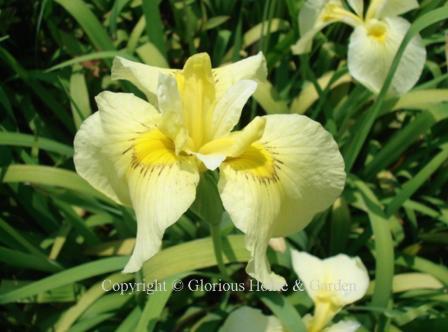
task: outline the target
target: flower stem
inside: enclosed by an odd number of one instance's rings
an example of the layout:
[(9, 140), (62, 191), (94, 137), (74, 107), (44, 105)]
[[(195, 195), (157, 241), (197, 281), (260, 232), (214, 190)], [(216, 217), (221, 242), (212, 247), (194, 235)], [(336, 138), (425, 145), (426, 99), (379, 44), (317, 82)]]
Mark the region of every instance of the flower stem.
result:
[(210, 227), (210, 231), (212, 236), (214, 251), (218, 267), (219, 270), (222, 276), (225, 280), (230, 280), (230, 276), (229, 276), (225, 267), (223, 256), (222, 245), (222, 240), (220, 234), (220, 230), (219, 223), (209, 223)]

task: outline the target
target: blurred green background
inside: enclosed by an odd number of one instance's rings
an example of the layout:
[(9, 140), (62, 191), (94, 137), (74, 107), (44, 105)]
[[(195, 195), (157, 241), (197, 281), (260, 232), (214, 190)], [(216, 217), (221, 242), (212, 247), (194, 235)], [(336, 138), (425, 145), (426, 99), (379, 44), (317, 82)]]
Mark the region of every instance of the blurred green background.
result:
[[(338, 317), (350, 317), (361, 322), (365, 331), (448, 331), (447, 257), (448, 237), (448, 144), (447, 3), (439, 0), (421, 1), (421, 8), (406, 15), (416, 33), (420, 31), (429, 53), (423, 76), (414, 90), (400, 98), (376, 97), (349, 77), (345, 60), (350, 29), (342, 25), (333, 25), (317, 36), (312, 54), (300, 57), (292, 55), (290, 48), (299, 37), (297, 17), (303, 1), (297, 0), (91, 0), (0, 0), (0, 259), (1, 265), (0, 304), (0, 330), (5, 331), (116, 331), (216, 331), (233, 308), (243, 304), (260, 308), (267, 314), (276, 314), (289, 330), (300, 331), (300, 317), (311, 311), (313, 304), (304, 292), (267, 293), (259, 292), (158, 292), (148, 296), (142, 292), (123, 295), (103, 291), (99, 286), (104, 279), (116, 281), (166, 280), (200, 278), (214, 282), (220, 280), (206, 223), (190, 210), (164, 235), (164, 250), (146, 264), (142, 272), (132, 275), (120, 275), (133, 245), (136, 225), (132, 210), (113, 204), (74, 173), (72, 140), (82, 120), (97, 109), (92, 98), (103, 90), (140, 92), (127, 83), (110, 80), (110, 67), (114, 56), (119, 55), (151, 65), (179, 68), (191, 54), (208, 51), (215, 67), (263, 51), (267, 59), (270, 84), (262, 85), (243, 113), (242, 126), (256, 115), (293, 112), (305, 114), (322, 123), (334, 136), (341, 148), (350, 172), (346, 190), (330, 210), (321, 214), (304, 230), (287, 239), (288, 246), (326, 257), (339, 253), (360, 257), (368, 268), (373, 283), (365, 299), (345, 309)], [(221, 232), (226, 235), (225, 250), (231, 263), (228, 267), (235, 282), (249, 282), (243, 268), (248, 257), (241, 237), (224, 214)], [(271, 251), (270, 258), (274, 269), (292, 282), (296, 279), (288, 255)]]

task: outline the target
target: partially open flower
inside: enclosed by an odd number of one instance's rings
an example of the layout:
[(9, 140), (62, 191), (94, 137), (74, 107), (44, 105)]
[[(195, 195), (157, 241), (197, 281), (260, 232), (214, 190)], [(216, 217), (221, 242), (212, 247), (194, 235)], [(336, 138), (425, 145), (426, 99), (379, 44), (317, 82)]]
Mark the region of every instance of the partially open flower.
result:
[(360, 258), (351, 258), (342, 254), (322, 260), (307, 253), (292, 250), (292, 259), (293, 267), (296, 273), (302, 281), (308, 294), (315, 304), (314, 315), (308, 321), (309, 332), (317, 332), (322, 330), (344, 306), (356, 302), (366, 294), (369, 283), (369, 279), (367, 271)]
[[(330, 24), (338, 22), (343, 22), (353, 27), (354, 31), (350, 38), (348, 54), (348, 65), (351, 75), (362, 84), (375, 93), (379, 93), (387, 76), (394, 58), (403, 39), (410, 27), (410, 23), (398, 16), (418, 7), (418, 2), (414, 0), (372, 0), (364, 15), (364, 0), (347, 0), (353, 11), (346, 9), (343, 4), (342, 0), (307, 0), (299, 15), (299, 21), (301, 37), (293, 47), (293, 53), (302, 54), (310, 51), (315, 34)], [(417, 82), (421, 75), (426, 58), (426, 51), (421, 39), (418, 35), (408, 45), (401, 60), (391, 86), (391, 93), (401, 95), (409, 91)]]

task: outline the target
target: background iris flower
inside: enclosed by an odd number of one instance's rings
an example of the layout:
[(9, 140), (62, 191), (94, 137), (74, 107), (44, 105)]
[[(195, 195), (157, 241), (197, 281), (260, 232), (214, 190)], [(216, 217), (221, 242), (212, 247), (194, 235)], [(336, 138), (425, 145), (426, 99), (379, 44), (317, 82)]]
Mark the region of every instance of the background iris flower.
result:
[[(379, 93), (387, 76), (393, 60), (404, 37), (410, 27), (410, 23), (398, 16), (420, 6), (416, 0), (372, 0), (365, 14), (364, 12), (364, 0), (349, 0), (352, 11), (344, 7), (342, 0), (308, 0), (300, 11), (299, 18), (301, 37), (292, 48), (293, 52), (297, 54), (307, 53), (311, 50), (312, 40), (318, 32), (333, 23), (341, 22), (352, 26), (354, 30), (350, 37), (348, 52), (348, 66), (350, 74), (362, 84), (375, 93)], [(398, 67), (390, 88), (390, 93), (401, 95), (412, 89), (419, 79), (423, 70), (426, 58), (426, 50), (420, 36), (416, 36), (408, 45)]]

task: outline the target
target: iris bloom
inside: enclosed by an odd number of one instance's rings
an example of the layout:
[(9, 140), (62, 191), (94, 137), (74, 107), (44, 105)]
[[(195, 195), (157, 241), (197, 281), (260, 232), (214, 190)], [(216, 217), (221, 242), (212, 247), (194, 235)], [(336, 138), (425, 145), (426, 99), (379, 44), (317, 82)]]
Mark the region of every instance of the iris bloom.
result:
[(369, 283), (369, 279), (367, 271), (360, 258), (351, 258), (342, 254), (322, 260), (304, 252), (300, 252), (293, 250), (292, 255), (293, 268), (301, 280), (308, 294), (315, 304), (314, 315), (307, 322), (309, 332), (317, 332), (322, 330), (344, 306), (356, 302), (366, 294)]
[[(247, 306), (243, 306), (233, 311), (227, 318), (223, 325), (218, 332), (232, 332), (236, 331), (253, 332), (286, 332), (281, 323), (275, 316), (266, 316), (259, 310)], [(350, 320), (345, 320), (332, 325), (321, 331), (326, 332), (354, 332), (361, 326), (358, 322)]]
[[(347, 0), (351, 7), (352, 11), (345, 8), (341, 0), (307, 0), (299, 15), (299, 21), (301, 37), (297, 43), (292, 47), (294, 53), (299, 54), (307, 53), (311, 50), (312, 40), (317, 33), (332, 23), (343, 22), (353, 27), (355, 31), (351, 34), (348, 52), (348, 69), (352, 76), (362, 84), (375, 93), (379, 93), (387, 76), (395, 55), (405, 35), (409, 29), (411, 23), (398, 16), (419, 7), (417, 0), (371, 0), (369, 7), (364, 15), (364, 0)], [(426, 58), (426, 51), (420, 36), (416, 36), (408, 45), (398, 67), (391, 85), (391, 93), (401, 95), (409, 91), (417, 82), (422, 72)]]
[(203, 53), (194, 55), (187, 60), (182, 70), (163, 69), (116, 58), (112, 70), (112, 78), (129, 80), (144, 92), (148, 102), (129, 93), (103, 92), (95, 98), (99, 109), (84, 122), (75, 138), (75, 164), (77, 172), (94, 187), (117, 202), (132, 206), (137, 217), (137, 230), (136, 243), (131, 257), (123, 272), (137, 272), (144, 262), (159, 251), (164, 231), (179, 219), (194, 201), (201, 171), (219, 169), (219, 191), (223, 204), (237, 227), (246, 234), (246, 245), (252, 256), (247, 268), (248, 273), (270, 289), (279, 289), (285, 280), (272, 272), (265, 254), (270, 238), (284, 236), (304, 228), (314, 215), (331, 205), (343, 188), (345, 180), (343, 159), (333, 138), (318, 123), (300, 115), (273, 115), (256, 118), (240, 131), (232, 131), (239, 120), (243, 106), (256, 89), (258, 81), (266, 79), (266, 65), (262, 54), (213, 70), (209, 56)]

